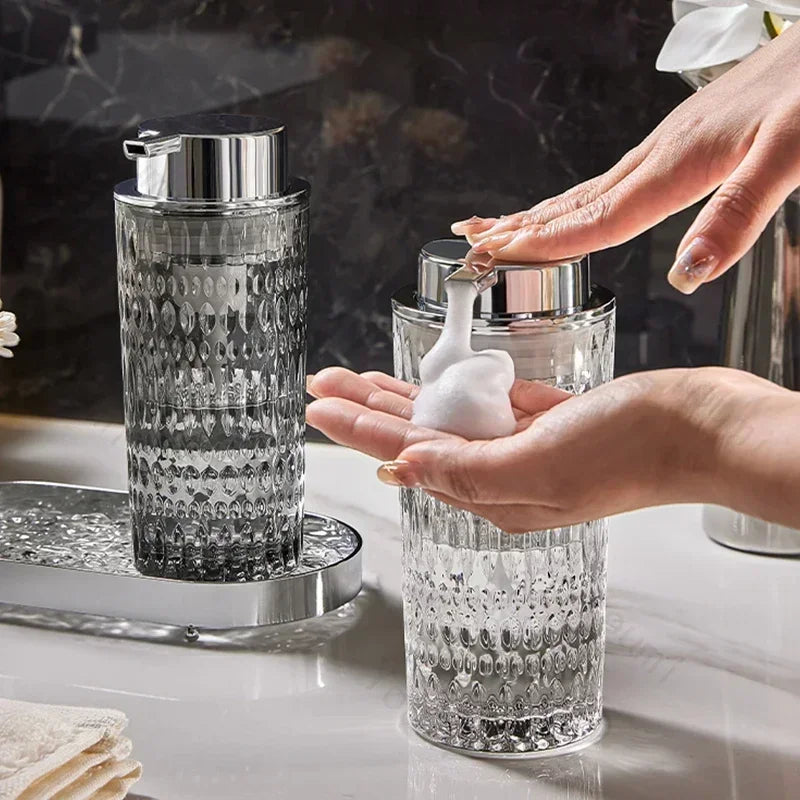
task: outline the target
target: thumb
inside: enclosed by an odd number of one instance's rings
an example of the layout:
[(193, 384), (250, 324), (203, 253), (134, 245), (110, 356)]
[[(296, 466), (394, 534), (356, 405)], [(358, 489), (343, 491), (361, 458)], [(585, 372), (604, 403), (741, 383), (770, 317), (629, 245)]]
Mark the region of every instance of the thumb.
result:
[(749, 152), (730, 176), (713, 195), (697, 217), (680, 244), (676, 260), (668, 274), (668, 279), (672, 286), (686, 294), (692, 294), (702, 283), (712, 280), (722, 274), (740, 259), (754, 244), (782, 203), (800, 182), (800, 148), (796, 143), (759, 134)]
[(421, 488), (448, 496), (467, 504), (500, 504), (530, 502), (522, 482), (528, 470), (524, 466), (522, 453), (516, 452), (511, 439), (466, 442), (442, 439), (415, 444), (403, 450), (395, 461), (382, 465), (378, 476), (386, 482), (410, 488)]

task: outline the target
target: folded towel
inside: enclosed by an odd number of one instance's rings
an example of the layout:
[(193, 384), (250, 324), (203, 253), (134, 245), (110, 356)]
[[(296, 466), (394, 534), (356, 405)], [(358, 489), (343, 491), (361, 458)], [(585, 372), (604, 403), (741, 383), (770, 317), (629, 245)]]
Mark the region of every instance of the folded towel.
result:
[(115, 710), (42, 705), (0, 698), (0, 800), (117, 800), (125, 797), (131, 786), (141, 776), (141, 764), (130, 759), (131, 741), (120, 734), (129, 722), (123, 713)]

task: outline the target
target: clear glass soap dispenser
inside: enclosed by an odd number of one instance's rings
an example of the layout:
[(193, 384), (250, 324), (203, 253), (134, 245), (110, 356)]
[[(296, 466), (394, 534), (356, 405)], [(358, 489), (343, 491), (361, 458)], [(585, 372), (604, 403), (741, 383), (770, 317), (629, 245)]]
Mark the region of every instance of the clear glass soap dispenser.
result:
[[(440, 745), (501, 756), (549, 754), (592, 741), (601, 731), (607, 536), (606, 519), (526, 534), (507, 534), (484, 519), (441, 503), (420, 490), (402, 490), (403, 588), (409, 721), (415, 732)], [(615, 299), (608, 290), (590, 284), (588, 258), (545, 264), (496, 264), (487, 288), (475, 300), (472, 349), (501, 348), (512, 354), (517, 376), (580, 393), (612, 379), (615, 325)], [(440, 336), (446, 308), (445, 278), (463, 268), (469, 246), (462, 240), (437, 240), (425, 246), (419, 256), (418, 285), (402, 288), (393, 298), (394, 359), (396, 377), (418, 384), (420, 361)]]

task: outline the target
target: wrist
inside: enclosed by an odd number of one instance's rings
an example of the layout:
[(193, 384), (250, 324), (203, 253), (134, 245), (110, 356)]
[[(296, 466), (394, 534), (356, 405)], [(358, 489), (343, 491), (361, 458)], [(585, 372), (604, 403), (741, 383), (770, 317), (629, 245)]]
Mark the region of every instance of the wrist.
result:
[(725, 428), (725, 418), (732, 413), (730, 396), (721, 384), (713, 369), (696, 368), (667, 370), (657, 373), (659, 379), (664, 381), (663, 390), (657, 393), (661, 422), (659, 426), (663, 456), (660, 479), (660, 503), (718, 502), (718, 459)]
[(626, 393), (617, 399), (624, 411), (625, 417), (621, 423), (627, 430), (626, 437), (631, 437), (626, 485), (634, 496), (629, 506), (634, 507), (690, 502), (712, 501), (715, 453), (719, 445), (720, 426), (715, 422), (717, 413), (708, 413), (715, 403), (709, 403), (708, 379), (698, 369), (671, 369), (627, 375), (614, 382)]
[(780, 423), (780, 419), (795, 412), (798, 408), (795, 394), (761, 378), (738, 370), (714, 367), (690, 370), (687, 379), (685, 456), (686, 478), (683, 489), (686, 501), (711, 503), (737, 509), (762, 517), (769, 514), (769, 508), (779, 490), (779, 477), (775, 469), (778, 452), (793, 428), (787, 421)]
[(797, 500), (800, 483), (800, 434), (800, 394), (756, 378), (749, 385), (739, 385), (730, 402), (726, 426), (720, 437), (718, 455), (719, 480), (714, 502), (762, 519), (800, 528), (800, 505)]

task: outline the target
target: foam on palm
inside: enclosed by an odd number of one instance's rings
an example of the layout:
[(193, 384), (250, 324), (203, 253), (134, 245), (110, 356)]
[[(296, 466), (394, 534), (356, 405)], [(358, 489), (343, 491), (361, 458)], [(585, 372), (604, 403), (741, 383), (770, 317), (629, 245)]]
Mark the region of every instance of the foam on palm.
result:
[(472, 309), (477, 295), (477, 289), (469, 282), (449, 281), (447, 285), (448, 306), (443, 331), (433, 348), (422, 360), (420, 366), (421, 391), (414, 402), (412, 421), (417, 425), (451, 433), (470, 439), (491, 439), (512, 434), (516, 424), (509, 396), (514, 379), (514, 366), (510, 354), (499, 350), (473, 351), (471, 346)]

